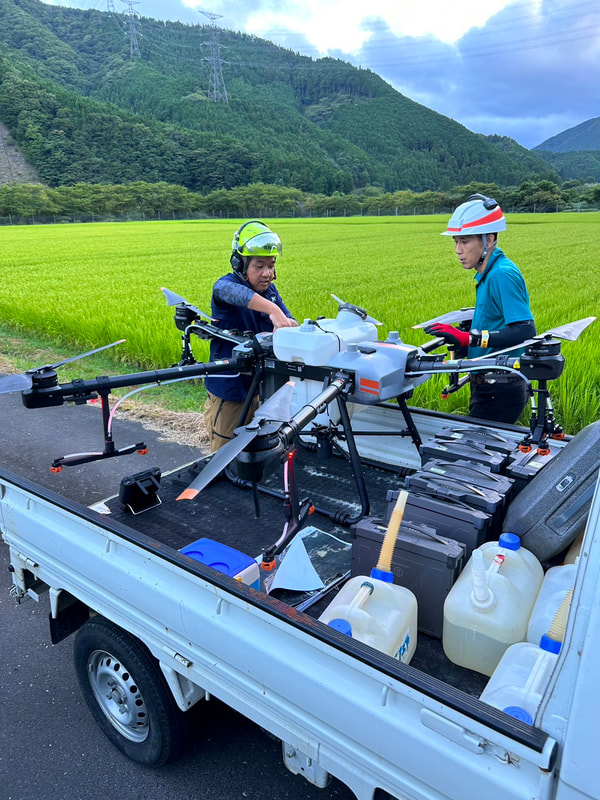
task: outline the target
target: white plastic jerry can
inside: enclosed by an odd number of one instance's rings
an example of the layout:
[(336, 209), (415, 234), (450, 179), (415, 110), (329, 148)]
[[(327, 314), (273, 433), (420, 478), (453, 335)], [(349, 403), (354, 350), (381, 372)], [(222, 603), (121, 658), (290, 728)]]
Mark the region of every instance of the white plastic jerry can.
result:
[(408, 664), (415, 652), (417, 640), (417, 601), (415, 595), (407, 588), (371, 577), (356, 576), (348, 581), (320, 616), (319, 620), (350, 636), (395, 658), (404, 663)]

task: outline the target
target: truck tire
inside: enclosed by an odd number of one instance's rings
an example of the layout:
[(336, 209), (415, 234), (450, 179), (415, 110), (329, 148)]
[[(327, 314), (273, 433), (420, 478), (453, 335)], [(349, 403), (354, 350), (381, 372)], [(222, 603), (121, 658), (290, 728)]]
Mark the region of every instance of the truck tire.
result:
[(144, 765), (158, 767), (173, 759), (182, 749), (187, 727), (187, 717), (177, 706), (156, 661), (141, 642), (103, 617), (96, 616), (84, 624), (78, 632), (74, 644), (74, 663), (82, 694), (94, 718), (107, 737), (121, 752), (134, 761)]

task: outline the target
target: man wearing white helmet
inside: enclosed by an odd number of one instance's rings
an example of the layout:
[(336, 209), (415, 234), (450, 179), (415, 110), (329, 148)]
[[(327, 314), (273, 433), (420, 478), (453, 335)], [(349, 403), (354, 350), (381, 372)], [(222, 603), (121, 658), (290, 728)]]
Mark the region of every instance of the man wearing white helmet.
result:
[[(453, 236), (456, 253), (463, 269), (475, 270), (476, 292), (475, 309), (470, 331), (462, 330), (450, 325), (435, 323), (424, 329), (427, 333), (441, 338), (454, 347), (459, 357), (475, 358), (494, 351), (517, 345), (536, 333), (527, 290), (523, 277), (517, 267), (497, 246), (497, 233), (506, 230), (506, 220), (498, 203), (491, 198), (476, 193), (456, 209), (442, 235)], [(528, 401), (527, 384), (517, 376), (491, 371), (470, 375), (471, 390), (470, 415), (482, 419), (515, 423)]]

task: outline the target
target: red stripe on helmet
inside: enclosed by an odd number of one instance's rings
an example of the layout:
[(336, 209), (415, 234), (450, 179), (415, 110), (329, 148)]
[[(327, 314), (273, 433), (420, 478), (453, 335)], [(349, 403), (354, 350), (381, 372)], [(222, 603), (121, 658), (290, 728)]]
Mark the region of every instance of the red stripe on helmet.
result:
[(489, 214), (484, 217), (479, 219), (475, 221), (469, 222), (462, 225), (462, 229), (473, 227), (477, 227), (500, 220), (503, 215), (501, 208), (499, 206)]

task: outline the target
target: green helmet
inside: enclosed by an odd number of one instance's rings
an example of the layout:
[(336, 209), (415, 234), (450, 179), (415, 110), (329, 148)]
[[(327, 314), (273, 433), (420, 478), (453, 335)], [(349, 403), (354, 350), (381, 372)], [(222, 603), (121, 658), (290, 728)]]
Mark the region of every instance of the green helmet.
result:
[(279, 236), (271, 230), (262, 222), (255, 219), (245, 223), (236, 231), (232, 243), (231, 265), (234, 270), (245, 275), (249, 258), (262, 256), (275, 257), (282, 255), (282, 245)]

